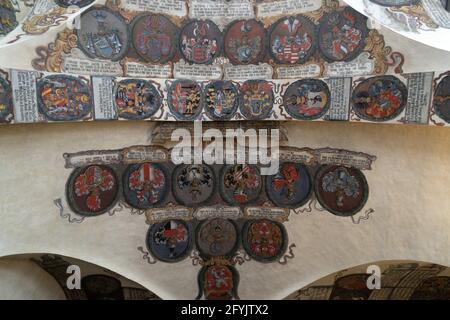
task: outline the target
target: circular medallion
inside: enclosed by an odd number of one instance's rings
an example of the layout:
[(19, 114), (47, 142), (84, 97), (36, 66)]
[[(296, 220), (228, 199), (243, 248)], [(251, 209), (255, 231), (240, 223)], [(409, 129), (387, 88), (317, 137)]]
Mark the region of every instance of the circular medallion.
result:
[(344, 61), (348, 61), (352, 60), (362, 53), (366, 45), (366, 38), (369, 31), (367, 25), (367, 18), (350, 7), (347, 7), (342, 10), (336, 11), (332, 11), (321, 18), (319, 24), (319, 48), (322, 55), (328, 62)]
[(401, 6), (409, 6), (416, 5), (420, 3), (420, 0), (369, 0), (370, 2), (383, 6), (391, 7), (392, 6), (400, 7)]
[(266, 181), (266, 191), (271, 201), (277, 206), (285, 208), (298, 208), (307, 202), (311, 195), (312, 191), (312, 185), (310, 176), (307, 168), (303, 165), (296, 163), (287, 162), (281, 164), (278, 173), (271, 176), (267, 176)]
[(256, 166), (238, 164), (226, 166), (222, 169), (220, 183), (220, 191), (224, 200), (231, 205), (243, 205), (256, 201), (261, 192), (262, 186), (262, 181), (259, 170)]
[(89, 86), (85, 81), (73, 76), (55, 74), (45, 77), (38, 82), (38, 100), (40, 112), (46, 116), (49, 120), (56, 121), (72, 121), (81, 120), (89, 116), (92, 110), (91, 98), (91, 94)]
[(230, 256), (237, 250), (239, 243), (239, 238), (237, 229), (234, 223), (230, 220), (219, 218), (204, 221), (197, 229), (196, 238), (196, 245), (201, 254), (209, 257)]
[(287, 89), (283, 96), (283, 103), (284, 107), (290, 116), (291, 116), (295, 119), (304, 120), (311, 120), (320, 118), (326, 114), (330, 108), (331, 94), (327, 84), (323, 81), (315, 79), (307, 79), (305, 80), (299, 80), (291, 84)]
[(278, 20), (271, 28), (269, 40), (270, 47), (269, 51), (276, 62), (280, 64), (289, 64), (304, 63), (316, 52), (317, 46), (317, 35), (316, 26), (308, 18), (301, 16), (294, 16), (292, 17), (284, 17)]
[(395, 118), (401, 114), (406, 105), (408, 92), (406, 87), (400, 80), (393, 76), (381, 76), (377, 77), (369, 78), (359, 84), (354, 90), (352, 96), (353, 109), (358, 117), (371, 121), (387, 121)]
[(121, 283), (118, 279), (106, 275), (100, 274), (95, 274), (93, 275), (86, 276), (81, 279), (81, 287), (86, 295), (87, 300), (124, 300), (123, 291)]
[(106, 212), (114, 206), (117, 200), (119, 191), (119, 183), (115, 174), (112, 168), (102, 165), (92, 165), (87, 167), (76, 169), (69, 178), (67, 185), (67, 199), (71, 209), (78, 214), (85, 216), (94, 216), (102, 214)]
[(176, 167), (173, 173), (173, 195), (180, 204), (190, 207), (202, 204), (208, 201), (214, 193), (215, 187), (215, 179), (213, 170), (208, 165), (197, 165), (180, 165)]
[(265, 52), (266, 34), (263, 24), (253, 19), (251, 20), (241, 20), (231, 23), (228, 27), (224, 37), (224, 50), (226, 55), (231, 62), (236, 65), (256, 64), (260, 62), (264, 59)]
[(252, 257), (255, 260), (261, 262), (271, 262), (281, 259), (287, 248), (288, 240), (286, 231), (283, 225), (275, 221), (264, 219), (259, 220), (251, 220), (246, 223), (243, 228), (243, 245), (248, 255)]
[(129, 37), (127, 25), (122, 17), (115, 12), (105, 7), (94, 7), (83, 13), (80, 22), (81, 28), (77, 30), (77, 34), (79, 43), (79, 47), (89, 58), (96, 59), (94, 58), (116, 61), (121, 59), (127, 54), (129, 43)]
[(16, 10), (10, 0), (4, 0), (0, 2), (0, 17), (1, 21), (0, 26), (0, 36), (5, 36), (15, 29), (18, 25), (18, 22), (16, 16)]
[(119, 81), (116, 87), (115, 96), (115, 103), (118, 109), (119, 117), (131, 120), (139, 120), (148, 118), (155, 114), (162, 105), (162, 99), (160, 94), (153, 84), (145, 80), (131, 79)]
[(204, 92), (204, 101), (205, 110), (209, 118), (219, 121), (224, 120), (228, 120), (232, 118), (235, 114), (237, 110), (239, 102), (237, 89), (234, 84), (230, 81), (213, 81), (206, 86)]
[(68, 7), (75, 7), (82, 8), (87, 6), (94, 2), (96, 0), (56, 0), (56, 1), (59, 6), (67, 8)]
[(359, 170), (355, 168), (349, 168), (335, 165), (333, 166), (325, 166), (321, 167), (316, 175), (315, 184), (315, 191), (318, 202), (328, 211), (338, 216), (351, 216), (362, 210), (367, 200), (369, 191), (367, 182), (363, 173)]
[(215, 23), (209, 20), (192, 20), (183, 26), (180, 35), (179, 43), (181, 52), (185, 60), (190, 63), (203, 64), (207, 64), (212, 63), (214, 59), (220, 55), (222, 50), (222, 35), (219, 29)]
[(264, 80), (246, 80), (240, 87), (240, 111), (243, 116), (247, 119), (252, 120), (262, 120), (270, 117), (273, 110), (274, 94), (272, 89), (272, 85), (268, 82)]
[(169, 190), (169, 178), (164, 168), (160, 164), (152, 163), (144, 163), (140, 164), (134, 164), (129, 166), (124, 173), (123, 184), (124, 193), (127, 203), (133, 207), (140, 209), (146, 209), (155, 207), (159, 205), (164, 201)]
[(132, 24), (132, 29), (131, 34), (133, 46), (140, 57), (147, 62), (158, 64), (164, 64), (171, 61), (174, 57), (178, 50), (177, 40), (179, 29), (168, 18), (163, 15), (157, 14), (145, 14), (135, 18)]
[(176, 80), (172, 82), (172, 83), (168, 91), (168, 102), (169, 108), (172, 114), (176, 119), (181, 120), (193, 120), (201, 114), (202, 110), (202, 89), (199, 83), (191, 80)]
[(450, 76), (445, 76), (441, 81), (437, 87), (435, 92), (434, 101), (434, 108), (437, 115), (441, 118), (448, 123), (450, 123)]
[(187, 223), (181, 220), (168, 220), (163, 222), (154, 224), (151, 226), (147, 234), (147, 246), (150, 252), (155, 258), (164, 262), (179, 262), (187, 257), (191, 249), (192, 237), (190, 229)]
[(197, 300), (201, 298), (203, 293), (206, 300), (230, 300), (234, 298), (238, 298), (237, 293), (239, 278), (237, 271), (232, 266), (218, 265), (214, 265), (210, 266), (206, 266), (202, 268), (199, 274), (198, 279), (200, 290)]
[(7, 80), (4, 79), (0, 77), (0, 123), (8, 123), (12, 121), (13, 117), (13, 109), (12, 94), (12, 90), (10, 85)]

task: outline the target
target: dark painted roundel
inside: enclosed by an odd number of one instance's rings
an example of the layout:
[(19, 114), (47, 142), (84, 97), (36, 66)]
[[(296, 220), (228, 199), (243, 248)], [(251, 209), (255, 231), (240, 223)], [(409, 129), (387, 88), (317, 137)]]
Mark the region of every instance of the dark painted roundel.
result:
[(369, 189), (365, 176), (361, 171), (355, 168), (351, 168), (333, 165), (334, 166), (322, 166), (316, 174), (315, 183), (315, 194), (320, 205), (330, 212), (338, 216), (348, 217), (353, 215), (362, 210), (368, 199)]
[(239, 96), (238, 91), (235, 85), (230, 81), (224, 81), (221, 80), (217, 81), (212, 81), (211, 83), (207, 84), (204, 90), (204, 105), (205, 111), (209, 118), (218, 121), (231, 119), (235, 114), (238, 108), (239, 104)]
[(269, 51), (276, 63), (283, 64), (300, 64), (305, 62), (317, 51), (317, 32), (315, 24), (304, 16), (294, 16), (290, 17), (284, 17), (278, 20), (271, 28), (269, 38)]
[(82, 8), (87, 6), (94, 2), (96, 0), (56, 0), (57, 4), (62, 7), (66, 7), (65, 8), (73, 6), (74, 7)]
[(89, 58), (116, 61), (120, 60), (127, 54), (129, 46), (130, 38), (127, 25), (121, 15), (105, 7), (93, 7), (86, 11), (82, 14), (80, 23), (81, 27), (77, 32), (79, 47)]
[(262, 61), (264, 58), (266, 50), (266, 32), (263, 24), (256, 20), (253, 19), (249, 20), (241, 20), (231, 23), (226, 30), (224, 38), (224, 50), (227, 57), (232, 64), (239, 65), (256, 64)]
[(0, 123), (8, 123), (12, 121), (13, 117), (13, 112), (12, 91), (11, 86), (8, 81), (1, 77), (0, 78)]
[(107, 166), (101, 165), (92, 165), (74, 170), (69, 179), (67, 185), (67, 197), (70, 208), (76, 213), (86, 217), (100, 215), (111, 209), (117, 201), (120, 187), (119, 182), (113, 169)]
[(216, 181), (213, 170), (208, 166), (203, 164), (199, 165), (194, 164), (190, 165), (181, 164), (175, 168), (172, 176), (173, 180), (172, 184), (173, 194), (179, 203), (185, 206), (191, 207), (200, 205), (208, 201), (213, 195), (215, 191)]
[(259, 220), (250, 220), (244, 225), (242, 238), (244, 248), (248, 255), (252, 257), (255, 260), (261, 262), (272, 262), (280, 259), (286, 251), (288, 243), (288, 238), (286, 230), (282, 224), (268, 219), (261, 219)]
[(38, 103), (40, 112), (46, 116), (49, 120), (56, 121), (72, 121), (81, 120), (88, 116), (92, 111), (91, 92), (88, 84), (83, 80), (77, 77), (65, 75), (55, 75), (57, 74), (45, 77), (38, 82)]
[(283, 96), (283, 103), (284, 107), (290, 116), (291, 115), (294, 119), (303, 120), (311, 120), (320, 118), (326, 114), (330, 108), (331, 94), (327, 84), (323, 81), (315, 79), (306, 79), (304, 80), (299, 80), (291, 84), (286, 90)]
[(272, 84), (267, 81), (263, 80), (246, 80), (240, 87), (240, 112), (246, 119), (251, 120), (263, 120), (269, 118), (273, 111), (274, 97), (273, 89), (272, 88)]
[(12, 1), (8, 0), (5, 0), (0, 2), (0, 15), (1, 19), (0, 30), (0, 36), (4, 36), (8, 34), (15, 29), (18, 25), (18, 23), (16, 15), (16, 10), (14, 6), (13, 5)]
[(220, 218), (213, 218), (215, 219), (206, 220), (198, 226), (196, 234), (196, 245), (201, 254), (208, 257), (230, 256), (234, 254), (239, 245), (239, 236), (237, 228), (233, 221)]
[(188, 256), (192, 246), (192, 234), (191, 229), (187, 222), (180, 220), (169, 220), (154, 224), (150, 228), (147, 234), (147, 247), (152, 255), (158, 260), (169, 263), (178, 262), (184, 259)]
[(161, 164), (153, 163), (141, 163), (128, 166), (123, 175), (123, 189), (125, 198), (128, 204), (135, 208), (142, 209), (147, 209), (155, 207), (161, 204), (165, 199), (170, 189), (170, 179), (165, 169)]
[(257, 200), (261, 192), (263, 183), (258, 166), (237, 164), (235, 165), (230, 165), (223, 167), (220, 178), (219, 187), (221, 195), (226, 202), (231, 205), (243, 205), (248, 204)]
[(393, 119), (400, 115), (406, 107), (408, 92), (406, 86), (397, 78), (393, 76), (379, 76), (366, 79), (357, 85), (352, 94), (352, 99), (353, 109), (357, 116), (368, 121), (375, 121), (379, 122), (386, 121)]
[(366, 45), (366, 38), (369, 31), (367, 25), (367, 18), (350, 7), (343, 8), (345, 9), (333, 11), (323, 16), (319, 22), (319, 47), (321, 55), (328, 61), (332, 62), (341, 61), (348, 61), (352, 60), (362, 53)]
[(179, 28), (166, 17), (160, 14), (145, 14), (137, 16), (133, 21), (131, 30), (132, 44), (137, 54), (145, 61), (156, 64), (164, 64), (171, 61), (178, 51), (178, 40)]
[(437, 87), (435, 92), (434, 101), (434, 108), (437, 115), (448, 123), (450, 123), (450, 76), (445, 76), (442, 80)]
[(216, 24), (209, 20), (192, 20), (184, 25), (180, 33), (179, 44), (181, 53), (186, 61), (190, 63), (203, 64), (210, 64), (222, 53), (222, 33)]
[(269, 198), (276, 206), (286, 208), (298, 208), (308, 201), (312, 193), (312, 183), (310, 175), (306, 166), (296, 163), (286, 162), (280, 164), (279, 170), (277, 174), (271, 176), (267, 176), (266, 181), (266, 191)]
[(176, 80), (172, 82), (168, 91), (168, 105), (171, 112), (174, 117), (179, 120), (193, 120), (200, 116), (202, 109), (202, 89), (200, 84), (194, 81), (190, 80)]
[(160, 94), (154, 85), (148, 81), (139, 79), (127, 79), (119, 82), (115, 89), (115, 103), (118, 109), (119, 117), (130, 120), (140, 120), (148, 118), (154, 115), (158, 111), (162, 104), (162, 99)]

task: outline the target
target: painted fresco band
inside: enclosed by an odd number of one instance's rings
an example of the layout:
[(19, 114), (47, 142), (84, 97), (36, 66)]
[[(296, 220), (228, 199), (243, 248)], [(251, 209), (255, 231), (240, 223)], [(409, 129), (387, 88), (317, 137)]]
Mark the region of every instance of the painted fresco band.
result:
[[(81, 18), (89, 31), (82, 29), (77, 31), (79, 47), (89, 58), (97, 58), (115, 61), (120, 60), (130, 53), (131, 47), (143, 61), (162, 65), (179, 58), (179, 54), (189, 64), (212, 64), (217, 57), (226, 56), (233, 65), (257, 64), (266, 61), (269, 57), (278, 64), (292, 65), (304, 63), (317, 53), (327, 62), (352, 61), (363, 51), (368, 33), (367, 23), (363, 16), (350, 7), (341, 8), (326, 14), (316, 23), (305, 15), (283, 16), (266, 29), (261, 21), (254, 19), (232, 21), (221, 31), (213, 21), (206, 19), (187, 19), (181, 26), (166, 15), (148, 12), (137, 15), (128, 25), (121, 14), (105, 6), (94, 6), (82, 14)], [(85, 17), (95, 12), (94, 20)], [(337, 21), (330, 26), (330, 20)]]

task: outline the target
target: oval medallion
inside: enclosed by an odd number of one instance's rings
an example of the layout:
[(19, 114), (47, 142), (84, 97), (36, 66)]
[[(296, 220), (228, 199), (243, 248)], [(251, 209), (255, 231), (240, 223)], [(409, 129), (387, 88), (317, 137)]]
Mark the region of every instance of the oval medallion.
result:
[(237, 110), (239, 102), (237, 89), (234, 84), (230, 81), (213, 81), (206, 86), (204, 92), (204, 101), (205, 110), (209, 118), (218, 121), (231, 119), (235, 114)]
[(251, 19), (253, 20), (241, 20), (231, 23), (228, 27), (224, 37), (224, 50), (227, 57), (233, 64), (237, 65), (256, 64), (262, 61), (264, 58), (266, 46), (266, 35), (264, 25), (258, 21)]
[(437, 115), (442, 119), (448, 123), (450, 123), (450, 76), (445, 76), (441, 81), (437, 87), (435, 92), (434, 101), (434, 108)]
[(316, 174), (315, 185), (315, 191), (318, 202), (328, 211), (338, 216), (351, 216), (362, 210), (367, 200), (369, 191), (367, 182), (363, 173), (359, 170), (355, 168), (349, 168), (341, 166), (322, 166)]
[(13, 110), (12, 91), (11, 87), (8, 81), (1, 77), (0, 78), (0, 123), (8, 123), (12, 121), (13, 119)]
[(278, 20), (272, 27), (270, 32), (269, 43), (270, 47), (269, 50), (271, 55), (278, 64), (291, 64), (304, 63), (316, 52), (317, 46), (317, 35), (316, 26), (308, 18), (301, 16), (295, 16), (293, 17), (284, 17)]
[(366, 38), (368, 34), (367, 22), (367, 18), (350, 7), (347, 7), (342, 10), (332, 11), (321, 18), (319, 24), (319, 48), (322, 55), (328, 62), (345, 61), (350, 61), (357, 57), (364, 49), (366, 45)]
[(267, 81), (263, 80), (248, 80), (243, 83), (240, 87), (240, 111), (243, 116), (249, 120), (262, 120), (270, 117), (273, 111), (274, 95), (271, 84)]
[(220, 191), (224, 200), (231, 205), (242, 205), (250, 203), (258, 199), (262, 188), (262, 181), (259, 170), (256, 166), (238, 164), (226, 166), (222, 169), (220, 183)]
[(140, 120), (148, 118), (155, 114), (158, 111), (162, 104), (162, 99), (160, 94), (153, 84), (145, 80), (131, 79), (123, 80), (118, 83), (115, 90), (115, 103), (118, 109), (119, 117), (130, 120)]
[(299, 80), (291, 84), (286, 90), (283, 96), (283, 105), (289, 115), (298, 120), (311, 120), (320, 118), (328, 112), (330, 106), (331, 94), (327, 84), (323, 81), (314, 79), (309, 79), (305, 80)]
[(132, 32), (131, 30), (132, 43), (135, 50), (140, 57), (147, 62), (158, 64), (164, 64), (171, 61), (174, 57), (178, 50), (178, 34), (179, 30), (176, 25), (163, 15), (157, 14), (145, 14), (135, 18), (132, 24)]
[(127, 53), (129, 45), (129, 37), (127, 25), (122, 17), (117, 13), (105, 7), (94, 7), (83, 13), (80, 22), (81, 28), (77, 30), (77, 34), (79, 43), (79, 47), (89, 58), (96, 59), (94, 58), (116, 61), (122, 59)]
[(303, 165), (296, 163), (287, 162), (281, 164), (278, 173), (271, 176), (267, 176), (266, 181), (266, 191), (271, 201), (277, 206), (285, 208), (298, 208), (307, 202), (311, 195), (312, 187), (311, 178), (307, 168)]
[(237, 272), (232, 266), (218, 265), (214, 265), (210, 266), (206, 266), (202, 268), (198, 276), (198, 281), (200, 288), (200, 292), (197, 298), (198, 299), (202, 298), (203, 293), (206, 300), (230, 300), (234, 298), (238, 299), (237, 292), (239, 281), (239, 277)]
[(160, 223), (153, 224), (150, 228), (147, 234), (147, 246), (151, 254), (157, 259), (164, 262), (179, 262), (187, 257), (191, 249), (192, 237), (190, 229), (187, 223), (181, 220), (168, 220)]
[(201, 86), (197, 82), (189, 80), (176, 80), (172, 82), (172, 83), (168, 91), (168, 102), (169, 108), (172, 114), (176, 119), (181, 120), (193, 120), (201, 114), (202, 110), (202, 90)]
[(353, 92), (352, 97), (353, 109), (357, 116), (368, 121), (387, 121), (395, 118), (401, 114), (406, 105), (408, 92), (406, 87), (400, 80), (393, 76), (381, 76), (377, 77), (369, 78), (357, 85)]
[(123, 186), (125, 198), (128, 204), (135, 208), (142, 209), (146, 209), (155, 207), (161, 204), (165, 199), (169, 190), (169, 185), (170, 185), (168, 176), (162, 165), (154, 163), (143, 163), (141, 164), (134, 164), (129, 166), (124, 173)]
[(379, 5), (389, 7), (393, 6), (397, 7), (404, 6), (409, 6), (416, 5), (420, 3), (420, 0), (369, 0), (369, 1)]
[(229, 256), (233, 255), (237, 249), (239, 244), (238, 242), (239, 238), (237, 229), (234, 223), (230, 220), (219, 218), (204, 221), (197, 229), (196, 236), (196, 245), (201, 254), (208, 257)]
[(266, 219), (261, 219), (259, 220), (253, 220), (249, 221), (244, 225), (243, 232), (243, 245), (247, 253), (255, 260), (261, 262), (273, 262), (280, 259), (286, 251), (288, 240), (286, 231), (283, 225), (274, 221)]
[(184, 25), (180, 33), (179, 43), (181, 52), (185, 60), (190, 63), (203, 64), (207, 64), (212, 63), (214, 59), (220, 55), (222, 50), (222, 35), (219, 29), (215, 23), (209, 20), (193, 20)]
[(50, 121), (72, 121), (81, 120), (90, 116), (92, 109), (91, 98), (91, 94), (89, 86), (85, 81), (73, 76), (63, 75), (51, 75), (46, 77), (45, 77), (38, 82), (38, 99), (40, 112), (46, 116)]
[(177, 201), (181, 204), (188, 207), (197, 206), (208, 201), (214, 193), (215, 187), (215, 179), (213, 170), (208, 165), (197, 165), (180, 165), (176, 167), (173, 173), (173, 194)]
[(71, 175), (67, 184), (67, 196), (69, 205), (75, 213), (85, 216), (94, 216), (102, 214), (106, 212), (114, 206), (118, 197), (119, 187), (119, 183), (115, 174), (112, 168), (102, 165), (92, 165), (87, 167), (76, 169)]
[(0, 36), (5, 36), (15, 29), (18, 25), (18, 22), (16, 16), (16, 10), (11, 1), (9, 0), (4, 0), (0, 2), (0, 16), (1, 20), (0, 27)]

